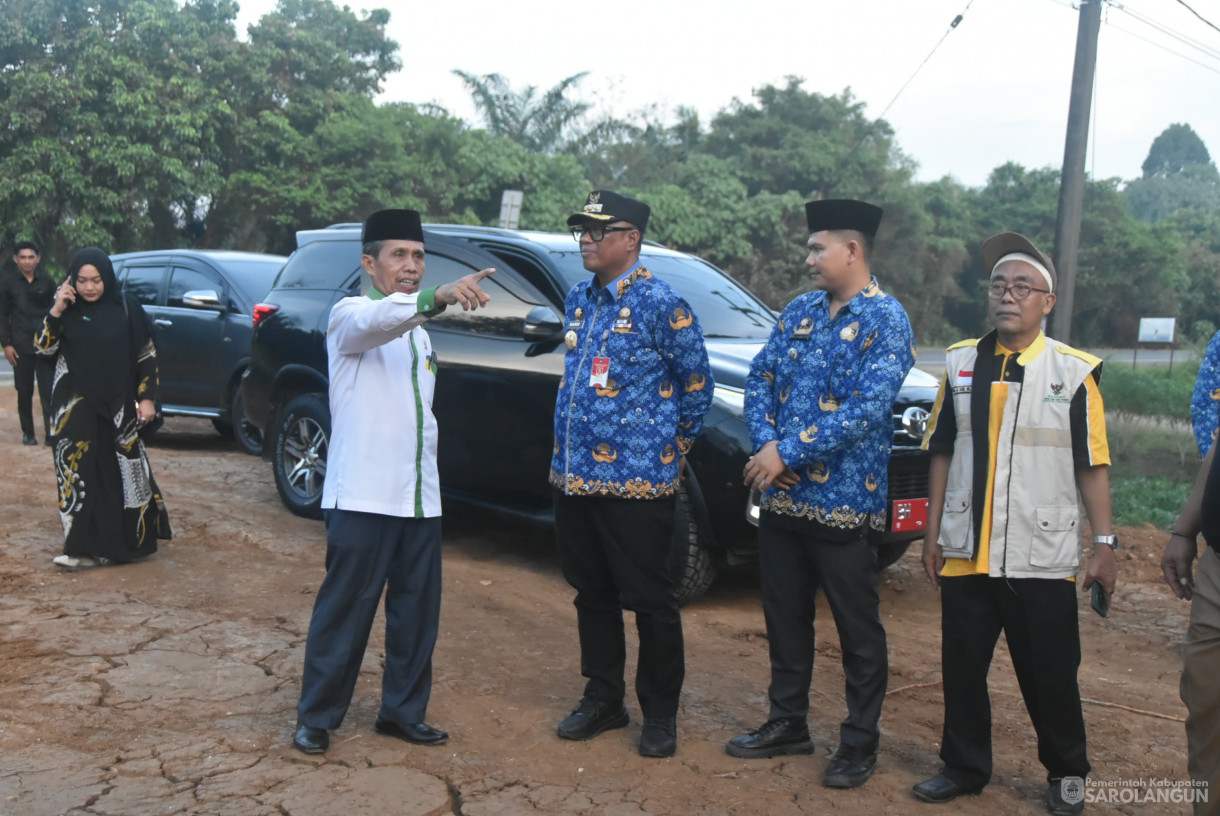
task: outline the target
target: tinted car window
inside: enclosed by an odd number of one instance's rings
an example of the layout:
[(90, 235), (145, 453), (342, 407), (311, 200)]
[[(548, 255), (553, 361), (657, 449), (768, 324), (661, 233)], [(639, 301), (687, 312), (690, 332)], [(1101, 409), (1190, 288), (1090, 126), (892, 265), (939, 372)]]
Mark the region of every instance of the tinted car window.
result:
[(270, 261), (227, 260), (223, 262), (223, 268), (228, 278), (230, 285), (240, 290), (248, 299), (258, 300), (265, 296), (271, 288), (276, 276), (283, 266), (283, 259)]
[[(698, 319), (706, 337), (730, 337), (766, 340), (775, 322), (774, 314), (751, 293), (722, 271), (699, 259), (691, 257), (644, 254), (642, 259), (645, 266), (672, 286), (690, 305)], [(591, 273), (584, 269), (579, 252), (552, 254), (569, 286), (589, 281)]]
[(183, 298), (185, 294), (192, 291), (207, 290), (214, 291), (219, 297), (223, 298), (223, 284), (218, 281), (216, 277), (199, 270), (183, 267), (175, 267), (172, 273), (167, 301), (167, 305), (171, 307), (184, 307)]
[(163, 266), (133, 266), (127, 268), (123, 283), (123, 288), (126, 293), (132, 295), (144, 305), (149, 306), (158, 306), (163, 282), (167, 269)]
[(339, 240), (335, 241), (313, 241), (298, 249), (286, 264), (275, 282), (276, 288), (335, 289), (337, 280), (345, 280), (359, 268), (361, 250), (358, 241)]
[[(512, 294), (499, 282), (495, 280), (496, 275), (509, 275), (507, 271), (501, 270), (482, 281), (481, 286), (491, 299), (487, 305), (474, 311), (463, 311), (460, 306), (450, 306), (443, 314), (429, 322), (428, 327), (465, 331), (496, 336), (522, 338), (525, 316), (535, 304), (530, 304)], [(456, 280), (478, 270), (442, 255), (428, 254), (424, 283), (428, 288)]]

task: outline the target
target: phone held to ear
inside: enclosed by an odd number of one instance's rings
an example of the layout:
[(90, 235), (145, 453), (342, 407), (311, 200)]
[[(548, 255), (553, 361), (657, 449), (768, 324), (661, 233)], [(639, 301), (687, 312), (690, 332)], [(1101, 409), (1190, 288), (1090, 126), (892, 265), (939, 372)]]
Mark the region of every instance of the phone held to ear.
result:
[(1095, 581), (1092, 586), (1091, 602), (1091, 606), (1094, 611), (1103, 618), (1108, 617), (1109, 607), (1109, 597), (1104, 587), (1100, 581)]

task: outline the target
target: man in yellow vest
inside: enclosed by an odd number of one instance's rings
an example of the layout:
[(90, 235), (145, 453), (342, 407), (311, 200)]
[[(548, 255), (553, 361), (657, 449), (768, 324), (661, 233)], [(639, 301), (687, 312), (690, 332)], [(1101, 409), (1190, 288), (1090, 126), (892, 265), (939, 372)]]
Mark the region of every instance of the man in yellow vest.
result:
[(1053, 814), (1075, 814), (1083, 809), (1084, 780), (1090, 770), (1077, 674), (1081, 657), (1075, 590), (1081, 559), (1079, 493), (1092, 529), (1092, 554), (1080, 588), (1087, 591), (1099, 582), (1095, 606), (1103, 613), (1116, 579), (1108, 474), (1109, 456), (1100, 390), (1101, 360), (1044, 336), (1040, 324), (1054, 307), (1056, 275), (1052, 262), (1027, 237), (1011, 232), (994, 235), (981, 245), (983, 268), (989, 273), (988, 312), (994, 330), (981, 339), (961, 342), (947, 350), (945, 373), (923, 443), (931, 453), (928, 526), (922, 555), (926, 574), (941, 591), (945, 719), (941, 752), (943, 772), (913, 787), (916, 798), (935, 804), (982, 791), (992, 774), (990, 701), (986, 679), (999, 632), (1004, 632), (1025, 703), (1037, 734), (1039, 759), (1048, 771), (1047, 810)]

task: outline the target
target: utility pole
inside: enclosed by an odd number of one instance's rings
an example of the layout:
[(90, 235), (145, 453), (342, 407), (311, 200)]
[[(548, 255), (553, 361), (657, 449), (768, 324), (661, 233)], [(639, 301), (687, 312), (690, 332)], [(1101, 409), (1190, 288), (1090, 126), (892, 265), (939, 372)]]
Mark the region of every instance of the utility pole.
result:
[(1065, 343), (1070, 343), (1077, 261), (1081, 227), (1086, 158), (1099, 31), (1101, 18), (1102, 0), (1081, 0), (1076, 50), (1070, 100), (1053, 257), (1058, 279), (1056, 307), (1051, 316), (1051, 336)]

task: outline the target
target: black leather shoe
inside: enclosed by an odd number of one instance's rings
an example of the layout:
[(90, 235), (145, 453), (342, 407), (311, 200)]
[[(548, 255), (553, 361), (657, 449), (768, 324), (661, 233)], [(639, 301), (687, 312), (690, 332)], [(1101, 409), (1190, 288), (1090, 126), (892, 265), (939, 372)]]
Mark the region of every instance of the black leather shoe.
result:
[(575, 710), (558, 725), (557, 732), (558, 736), (564, 739), (582, 741), (591, 739), (607, 730), (625, 727), (629, 721), (628, 713), (622, 701), (612, 702), (603, 702), (592, 696), (584, 696)]
[(859, 747), (841, 744), (824, 770), (822, 786), (833, 788), (854, 788), (863, 785), (871, 776), (876, 766), (877, 754), (875, 749), (870, 751)]
[(672, 718), (646, 718), (639, 745), (639, 755), (646, 757), (656, 757), (661, 758), (673, 756), (676, 752), (677, 743), (676, 732), (676, 720)]
[(1048, 787), (1046, 811), (1055, 816), (1071, 816), (1082, 813), (1084, 808), (1084, 787), (1083, 780), (1069, 777), (1065, 780), (1061, 778), (1051, 780)]
[(729, 755), (741, 758), (765, 758), (783, 755), (810, 754), (814, 749), (806, 721), (798, 718), (782, 718), (770, 720), (752, 732), (732, 738), (724, 747)]
[(38, 444), (35, 436), (31, 434), (23, 434), (23, 445), (29, 446), (33, 446)]
[(912, 790), (916, 798), (924, 802), (940, 804), (949, 802), (963, 795), (978, 795), (983, 788), (969, 788), (962, 786), (950, 779), (942, 773), (915, 785)]
[(322, 754), (329, 748), (329, 735), (326, 729), (309, 727), (299, 723), (293, 738), (293, 746), (298, 750), (307, 754)]
[(440, 745), (446, 743), (449, 738), (449, 734), (424, 723), (400, 725), (379, 716), (373, 725), (376, 732), (383, 735), (397, 738), (412, 744), (428, 746)]

